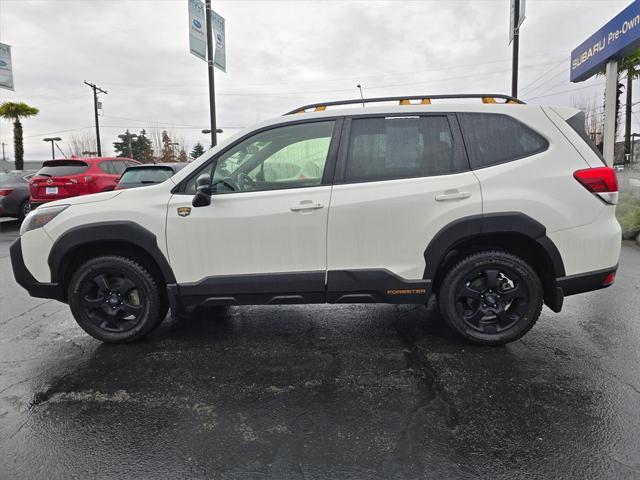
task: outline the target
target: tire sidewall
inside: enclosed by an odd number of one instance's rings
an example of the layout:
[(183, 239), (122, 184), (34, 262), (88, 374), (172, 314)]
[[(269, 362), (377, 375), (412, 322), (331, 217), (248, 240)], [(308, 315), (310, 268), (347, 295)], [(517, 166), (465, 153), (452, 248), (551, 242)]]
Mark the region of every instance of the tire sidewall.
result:
[[(457, 332), (467, 339), (479, 344), (492, 345), (502, 345), (520, 338), (531, 329), (539, 317), (542, 306), (543, 295), (541, 283), (537, 274), (526, 262), (513, 255), (501, 252), (489, 252), (471, 255), (459, 262), (449, 273), (443, 282), (440, 294), (440, 310), (447, 324)], [(456, 287), (474, 269), (492, 267), (513, 269), (525, 284), (529, 292), (529, 304), (525, 313), (517, 323), (506, 330), (494, 334), (482, 333), (468, 326), (461, 317), (456, 308)]]
[[(71, 278), (68, 293), (69, 305), (73, 315), (80, 327), (90, 335), (99, 340), (109, 343), (124, 343), (134, 341), (145, 336), (160, 323), (161, 301), (156, 284), (150, 274), (140, 265), (124, 257), (107, 256), (96, 258), (87, 262), (78, 268)], [(108, 270), (124, 274), (133, 281), (141, 292), (144, 300), (144, 309), (139, 322), (130, 330), (123, 332), (113, 332), (105, 331), (95, 324), (86, 312), (81, 302), (81, 294), (82, 286), (93, 277), (99, 273), (103, 273)]]

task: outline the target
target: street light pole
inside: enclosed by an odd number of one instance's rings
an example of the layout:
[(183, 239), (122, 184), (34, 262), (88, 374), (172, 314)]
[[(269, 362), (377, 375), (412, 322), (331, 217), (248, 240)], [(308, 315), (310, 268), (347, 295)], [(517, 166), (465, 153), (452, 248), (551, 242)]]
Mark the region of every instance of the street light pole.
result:
[(54, 146), (55, 142), (63, 140), (59, 137), (46, 137), (48, 138), (44, 138), (43, 141), (51, 143), (52, 159), (55, 160), (55, 151)]
[(99, 126), (98, 111), (98, 101), (97, 92), (107, 94), (107, 92), (94, 84), (84, 81), (85, 84), (89, 86), (93, 90), (94, 104), (94, 112), (95, 122), (96, 136), (98, 157), (102, 156)]
[(362, 100), (362, 105), (364, 109), (365, 105), (363, 94), (362, 87), (360, 84), (359, 84), (355, 86), (359, 89), (361, 98)]
[(215, 88), (214, 77), (214, 58), (215, 52), (213, 47), (212, 28), (212, 19), (211, 0), (205, 0), (206, 20), (207, 53), (208, 75), (209, 90), (210, 112), (211, 138), (211, 144), (213, 148), (217, 145), (216, 126)]

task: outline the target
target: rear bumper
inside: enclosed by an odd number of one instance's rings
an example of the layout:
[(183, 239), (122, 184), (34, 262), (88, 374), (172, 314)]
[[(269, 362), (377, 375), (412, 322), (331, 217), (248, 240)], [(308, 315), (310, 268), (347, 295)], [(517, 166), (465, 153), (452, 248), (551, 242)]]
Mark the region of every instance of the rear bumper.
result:
[(610, 268), (564, 277), (557, 279), (557, 285), (562, 289), (564, 296), (568, 296), (587, 292), (609, 287), (613, 284), (613, 281), (608, 282), (609, 276), (616, 273), (618, 267), (617, 265)]
[(556, 285), (553, 291), (550, 295), (545, 295), (545, 303), (555, 312), (560, 312), (562, 308), (564, 297), (597, 290), (609, 287), (614, 283), (610, 276), (616, 274), (618, 266), (616, 266), (600, 270), (583, 273), (564, 277), (556, 278)]
[(13, 272), (17, 283), (27, 290), (30, 295), (34, 297), (54, 299), (65, 302), (64, 293), (61, 287), (56, 283), (46, 283), (38, 282), (28, 270), (24, 262), (21, 245), (21, 239), (19, 238), (10, 246), (10, 255)]

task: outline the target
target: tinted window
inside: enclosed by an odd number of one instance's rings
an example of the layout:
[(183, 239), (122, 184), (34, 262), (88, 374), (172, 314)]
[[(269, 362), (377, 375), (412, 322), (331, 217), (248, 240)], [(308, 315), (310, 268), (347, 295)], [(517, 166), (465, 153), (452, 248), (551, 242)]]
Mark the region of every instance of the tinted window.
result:
[(153, 168), (134, 168), (126, 171), (122, 176), (119, 183), (123, 184), (132, 183), (159, 183), (171, 177), (174, 173), (172, 169), (167, 167), (168, 168), (151, 167)]
[(316, 186), (321, 184), (335, 121), (324, 122), (314, 122), (278, 127), (259, 133), (235, 145), (220, 156), (218, 159), (192, 177), (186, 185), (185, 192), (194, 194), (196, 177), (204, 173), (211, 174), (211, 166), (216, 163), (212, 178), (217, 193), (245, 191), (255, 191)]
[(456, 147), (447, 116), (413, 116), (411, 117), (396, 117), (357, 119), (352, 120), (344, 181), (349, 182), (386, 180), (447, 174), (468, 170), (464, 157)]
[(117, 160), (113, 160), (112, 162), (111, 160), (112, 166), (112, 168), (115, 172), (115, 174), (120, 175), (125, 171), (128, 165), (125, 161)]
[(67, 176), (81, 174), (87, 170), (88, 164), (81, 161), (62, 161), (58, 162), (47, 162), (37, 173), (37, 175), (50, 176), (52, 177), (57, 176)]
[(515, 119), (507, 115), (480, 113), (459, 113), (458, 117), (461, 125), (467, 151), (472, 168), (477, 169), (514, 160), (542, 152), (548, 148), (548, 143), (546, 139)]
[(588, 135), (586, 131), (586, 122), (585, 113), (581, 111), (566, 121), (571, 126), (574, 131), (576, 131), (589, 147), (597, 154), (600, 159), (604, 162), (604, 158), (602, 154), (590, 137)]
[(99, 168), (106, 173), (111, 174), (115, 174), (115, 170), (114, 169), (111, 161), (104, 161), (100, 163), (99, 164)]

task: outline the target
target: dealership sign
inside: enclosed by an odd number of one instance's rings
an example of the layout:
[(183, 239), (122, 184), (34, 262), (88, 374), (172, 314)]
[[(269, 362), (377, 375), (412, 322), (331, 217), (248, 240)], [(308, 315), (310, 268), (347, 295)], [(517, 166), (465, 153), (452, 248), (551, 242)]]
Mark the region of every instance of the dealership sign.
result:
[(215, 47), (214, 62), (214, 66), (226, 73), (226, 42), (225, 19), (214, 11), (212, 11), (211, 19), (212, 29), (214, 36)]
[(204, 6), (200, 0), (189, 0), (189, 42), (190, 52), (202, 60), (206, 61), (206, 34), (205, 30), (206, 24)]
[(0, 88), (2, 88), (10, 90), (14, 90), (13, 76), (11, 54), (11, 47), (8, 45), (0, 43)]
[(570, 82), (578, 82), (583, 81), (604, 70), (605, 65), (609, 59), (627, 56), (640, 47), (640, 0), (635, 0), (634, 2), (578, 47), (571, 52)]

